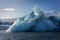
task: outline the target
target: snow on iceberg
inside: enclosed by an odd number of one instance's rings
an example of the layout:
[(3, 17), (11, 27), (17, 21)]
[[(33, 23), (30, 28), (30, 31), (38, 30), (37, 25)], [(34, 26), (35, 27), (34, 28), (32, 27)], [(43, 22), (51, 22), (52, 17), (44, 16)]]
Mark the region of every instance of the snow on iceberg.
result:
[(29, 20), (34, 18), (35, 16), (33, 11), (25, 17), (24, 20)]
[(20, 21), (24, 21), (24, 18), (27, 16), (24, 16), (19, 18)]

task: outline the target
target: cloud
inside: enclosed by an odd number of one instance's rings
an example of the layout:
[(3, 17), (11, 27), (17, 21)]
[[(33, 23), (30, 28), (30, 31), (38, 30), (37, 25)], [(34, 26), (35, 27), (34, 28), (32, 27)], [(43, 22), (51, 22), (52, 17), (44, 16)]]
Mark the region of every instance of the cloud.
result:
[(0, 8), (0, 19), (4, 19), (15, 18), (19, 18), (20, 17), (25, 15), (26, 14), (23, 15), (23, 10), (18, 8)]
[(1, 10), (8, 11), (15, 11), (15, 9), (13, 8), (5, 8)]
[(15, 11), (17, 9), (11, 8), (3, 8), (1, 9), (0, 7), (0, 11)]
[(2, 12), (7, 11), (7, 12), (10, 11), (10, 12), (17, 11), (17, 12), (20, 11), (21, 12), (23, 10), (16, 8), (0, 8), (0, 11), (4, 11)]

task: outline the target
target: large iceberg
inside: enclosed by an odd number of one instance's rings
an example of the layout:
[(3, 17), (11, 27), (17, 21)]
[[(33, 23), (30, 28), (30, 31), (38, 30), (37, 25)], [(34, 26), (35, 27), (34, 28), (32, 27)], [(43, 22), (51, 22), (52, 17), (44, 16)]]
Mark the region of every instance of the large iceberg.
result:
[(58, 29), (58, 28), (49, 17), (48, 19), (45, 14), (39, 7), (35, 6), (33, 9), (33, 11), (31, 13), (24, 17), (20, 17), (22, 18), (16, 20), (13, 24), (14, 25), (10, 26), (10, 28), (7, 28), (9, 29), (5, 31), (8, 32), (23, 32), (32, 31), (36, 32), (47, 31)]

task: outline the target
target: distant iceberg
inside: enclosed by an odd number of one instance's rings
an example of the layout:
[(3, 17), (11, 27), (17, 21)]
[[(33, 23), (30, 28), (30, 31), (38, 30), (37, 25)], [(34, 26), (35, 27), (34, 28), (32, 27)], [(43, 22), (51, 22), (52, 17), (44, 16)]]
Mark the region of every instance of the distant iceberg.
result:
[(0, 18), (0, 23), (1, 25), (2, 21)]

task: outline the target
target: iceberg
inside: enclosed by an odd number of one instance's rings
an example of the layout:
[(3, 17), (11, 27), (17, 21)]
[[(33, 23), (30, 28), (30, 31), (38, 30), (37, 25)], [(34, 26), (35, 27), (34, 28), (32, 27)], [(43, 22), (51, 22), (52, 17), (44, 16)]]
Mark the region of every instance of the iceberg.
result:
[[(46, 14), (45, 16), (44, 10), (43, 12), (38, 6), (34, 6), (33, 11), (29, 14), (24, 17), (22, 17), (16, 20), (13, 24), (14, 25), (12, 25), (8, 28), (9, 29), (5, 31), (8, 32), (25, 32), (29, 31), (32, 32), (30, 31), (37, 32), (46, 31), (55, 30), (56, 29), (57, 30), (58, 29), (57, 25), (54, 24), (55, 21), (53, 19), (49, 18), (48, 19)], [(53, 21), (52, 22), (52, 20), (53, 20)]]
[(6, 32), (15, 32), (24, 31), (28, 30), (31, 26), (35, 24), (35, 21), (31, 20), (35, 17), (34, 12), (32, 12), (32, 13), (24, 17), (22, 17), (16, 20), (13, 24)]

